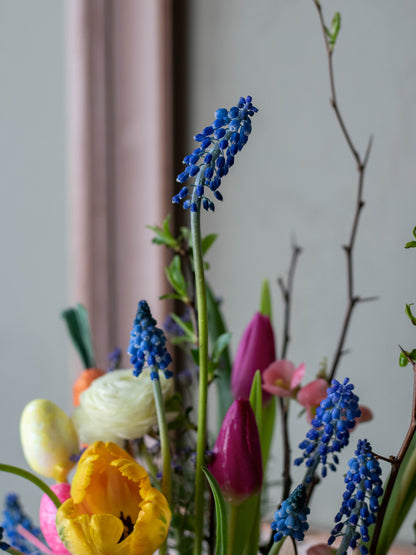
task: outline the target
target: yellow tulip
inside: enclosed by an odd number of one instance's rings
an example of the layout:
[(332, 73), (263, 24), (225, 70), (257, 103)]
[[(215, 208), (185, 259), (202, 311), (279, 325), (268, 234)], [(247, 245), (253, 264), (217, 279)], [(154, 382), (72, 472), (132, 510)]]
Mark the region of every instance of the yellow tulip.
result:
[(33, 470), (43, 476), (52, 478), (59, 482), (65, 481), (68, 473), (75, 464), (74, 459), (79, 452), (78, 437), (72, 422), (65, 412), (52, 402), (44, 399), (36, 399), (27, 404), (23, 411), (20, 423), (20, 434), (22, 447), (26, 460)]
[(74, 555), (152, 555), (166, 539), (171, 517), (171, 513), (165, 497), (156, 489), (151, 486), (149, 478), (144, 468), (140, 465), (125, 451), (114, 443), (95, 442), (85, 451), (80, 459), (71, 485), (71, 497), (58, 509), (56, 522), (58, 532), (67, 549)]

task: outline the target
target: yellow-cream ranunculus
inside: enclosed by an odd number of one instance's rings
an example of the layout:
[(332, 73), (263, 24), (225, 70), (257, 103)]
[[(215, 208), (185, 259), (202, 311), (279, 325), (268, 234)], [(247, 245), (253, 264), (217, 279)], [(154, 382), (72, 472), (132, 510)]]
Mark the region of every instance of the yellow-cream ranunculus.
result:
[[(133, 439), (141, 437), (151, 429), (157, 422), (157, 416), (149, 368), (144, 370), (138, 377), (133, 376), (131, 369), (109, 372), (93, 381), (89, 388), (80, 395), (80, 406), (75, 409), (72, 418), (82, 443), (90, 444), (96, 441), (111, 441), (121, 445), (124, 439)], [(160, 382), (163, 396), (165, 400), (173, 394), (173, 379), (166, 379), (160, 372)]]
[(52, 478), (59, 482), (65, 481), (68, 473), (75, 464), (76, 457), (79, 452), (79, 446), (77, 434), (71, 420), (64, 411), (51, 401), (43, 399), (37, 399), (28, 403), (22, 413), (20, 424), (20, 434), (22, 447), (26, 460), (33, 470), (43, 476)]
[(151, 486), (149, 478), (144, 468), (140, 465), (125, 451), (114, 443), (96, 442), (83, 453), (74, 476), (71, 488), (71, 498), (64, 502), (58, 510), (56, 522), (59, 535), (68, 550), (74, 555), (152, 555), (165, 540), (168, 532), (171, 516), (169, 506), (163, 494)]

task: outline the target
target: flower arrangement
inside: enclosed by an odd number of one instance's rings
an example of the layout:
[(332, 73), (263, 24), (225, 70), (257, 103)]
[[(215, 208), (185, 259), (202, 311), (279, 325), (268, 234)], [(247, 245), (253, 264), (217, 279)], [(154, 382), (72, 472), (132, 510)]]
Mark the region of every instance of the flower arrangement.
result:
[[(171, 201), (189, 212), (189, 225), (174, 236), (167, 217), (162, 226), (154, 226), (155, 243), (170, 249), (173, 258), (165, 273), (173, 291), (163, 297), (176, 301), (176, 310), (161, 329), (145, 300), (139, 301), (128, 345), (131, 369), (120, 369), (120, 351), (110, 353), (111, 368), (106, 372), (96, 368), (87, 311), (81, 304), (62, 313), (85, 368), (74, 386), (74, 411), (70, 417), (50, 400), (36, 398), (23, 409), (20, 432), (24, 455), (34, 473), (2, 462), (0, 469), (34, 482), (43, 492), (39, 511), (40, 530), (24, 513), (16, 494), (6, 497), (0, 536), (0, 549), (13, 554), (34, 553), (85, 555), (150, 555), (157, 550), (161, 553), (237, 555), (295, 553), (307, 534), (311, 500), (316, 487), (324, 487), (327, 474), (337, 470), (343, 477), (346, 491), (334, 507), (334, 523), (328, 523), (328, 542), (310, 548), (309, 554), (326, 553), (346, 554), (349, 549), (372, 555), (387, 554), (416, 496), (416, 349), (400, 349), (399, 365), (413, 369), (414, 391), (410, 425), (397, 455), (381, 455), (361, 433), (361, 425), (372, 417), (371, 410), (360, 404), (356, 389), (347, 377), (337, 375), (352, 314), (359, 303), (374, 299), (358, 297), (353, 286), (353, 255), (363, 203), (362, 196), (364, 178), (371, 150), (371, 139), (363, 156), (356, 150), (338, 105), (333, 70), (333, 54), (340, 28), (340, 14), (335, 14), (330, 27), (326, 26), (319, 1), (315, 0), (329, 63), (332, 108), (358, 169), (358, 192), (349, 243), (345, 247), (347, 262), (348, 301), (342, 330), (331, 366), (323, 368), (313, 380), (304, 385), (306, 363), (295, 364), (287, 358), (294, 276), (301, 248), (294, 244), (287, 282), (279, 279), (285, 307), (284, 340), (279, 353), (275, 344), (269, 283), (264, 282), (259, 308), (244, 331), (232, 363), (229, 348), (230, 334), (226, 328), (220, 304), (205, 278), (206, 254), (217, 236), (201, 234), (201, 211), (215, 211), (215, 203), (223, 200), (221, 185), (249, 138), (257, 110), (250, 96), (240, 98), (233, 107), (216, 109), (214, 120), (193, 138), (199, 145), (184, 159), (185, 169), (176, 179), (182, 185)], [(265, 513), (262, 502), (267, 491), (267, 472), (278, 410), (281, 422), (283, 446), (282, 495), (271, 512)], [(296, 403), (301, 406), (310, 426), (293, 460), (289, 424), (292, 406)], [(213, 441), (207, 431), (208, 389), (216, 389), (218, 420)], [(342, 451), (352, 440), (356, 446), (353, 457), (345, 462)], [(291, 474), (294, 466), (304, 469), (302, 481), (295, 483)], [(416, 324), (410, 303), (405, 310), (412, 325)], [(174, 347), (179, 351), (175, 373), (171, 354)], [(416, 227), (413, 236), (405, 248), (416, 248)], [(268, 534), (261, 534), (260, 523), (268, 521)], [(38, 475), (57, 481), (50, 488)], [(382, 477), (382, 463), (390, 467), (387, 477)]]

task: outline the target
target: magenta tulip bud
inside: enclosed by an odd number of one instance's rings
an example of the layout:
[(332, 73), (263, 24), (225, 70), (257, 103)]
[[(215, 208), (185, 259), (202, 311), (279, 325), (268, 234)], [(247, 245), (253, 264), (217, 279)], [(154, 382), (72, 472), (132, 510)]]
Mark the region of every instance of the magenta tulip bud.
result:
[[(261, 374), (276, 359), (275, 352), (275, 345), (273, 329), (269, 318), (259, 313), (256, 313), (245, 330), (242, 336), (238, 346), (232, 370), (231, 381), (231, 388), (235, 399), (249, 399), (252, 382), (256, 371), (260, 370)], [(270, 395), (263, 391), (263, 403), (270, 399)]]
[(263, 474), (261, 448), (259, 434), (254, 413), (248, 400), (238, 399), (232, 403), (225, 417), (213, 450), (213, 454), (209, 469), (217, 481), (226, 501), (237, 505), (260, 490), (262, 484)]

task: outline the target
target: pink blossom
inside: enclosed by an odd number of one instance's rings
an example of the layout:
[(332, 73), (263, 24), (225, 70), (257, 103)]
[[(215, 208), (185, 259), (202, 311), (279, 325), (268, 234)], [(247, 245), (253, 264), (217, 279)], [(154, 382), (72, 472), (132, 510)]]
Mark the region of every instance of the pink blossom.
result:
[(305, 374), (305, 364), (303, 363), (297, 368), (295, 368), (294, 364), (287, 360), (282, 359), (274, 362), (267, 367), (263, 374), (263, 390), (271, 394), (281, 397), (290, 397), (294, 396), (299, 385)]
[(297, 399), (300, 404), (306, 408), (307, 414), (307, 419), (310, 424), (315, 415), (316, 409), (320, 404), (322, 400), (326, 398), (327, 394), (327, 390), (329, 386), (327, 381), (323, 378), (319, 378), (314, 380), (300, 389), (297, 395)]

